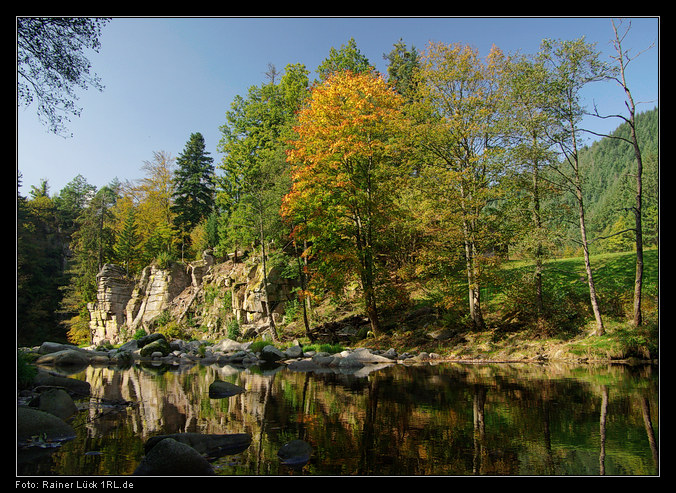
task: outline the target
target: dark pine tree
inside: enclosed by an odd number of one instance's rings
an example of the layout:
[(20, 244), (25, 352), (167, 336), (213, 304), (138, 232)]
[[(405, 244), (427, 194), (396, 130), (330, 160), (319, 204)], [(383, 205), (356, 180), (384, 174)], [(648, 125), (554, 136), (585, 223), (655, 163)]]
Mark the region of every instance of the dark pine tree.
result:
[(177, 168), (174, 174), (174, 187), (172, 211), (176, 214), (174, 223), (181, 233), (182, 241), (182, 256), (189, 239), (189, 234), (202, 220), (208, 218), (214, 207), (215, 194), (214, 189), (214, 174), (213, 159), (206, 150), (203, 136), (199, 132), (191, 134), (182, 154), (176, 159)]

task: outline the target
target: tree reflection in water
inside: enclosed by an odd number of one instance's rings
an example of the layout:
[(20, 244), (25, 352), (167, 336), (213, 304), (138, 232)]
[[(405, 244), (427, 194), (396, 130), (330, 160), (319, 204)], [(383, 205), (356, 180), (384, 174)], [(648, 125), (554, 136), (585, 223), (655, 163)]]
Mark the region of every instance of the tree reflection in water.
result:
[[(415, 366), (395, 365), (361, 376), (332, 372), (291, 372), (282, 367), (268, 369), (201, 366), (185, 369), (134, 367), (124, 370), (90, 367), (74, 377), (90, 381), (93, 393), (73, 422), (79, 437), (39, 460), (18, 464), (18, 475), (131, 475), (142, 458), (144, 442), (154, 435), (177, 433), (230, 434), (247, 433), (253, 438), (249, 447), (241, 453), (220, 457), (212, 463), (217, 474), (254, 476), (299, 474), (314, 475), (656, 475), (658, 471), (658, 374), (656, 367), (538, 365), (526, 364), (444, 364)], [(301, 470), (283, 465), (276, 452), (291, 440), (303, 440), (312, 446), (312, 457)], [(217, 378), (243, 387), (246, 392), (223, 399), (209, 398), (209, 385)], [(125, 407), (100, 405), (117, 400), (135, 403)]]

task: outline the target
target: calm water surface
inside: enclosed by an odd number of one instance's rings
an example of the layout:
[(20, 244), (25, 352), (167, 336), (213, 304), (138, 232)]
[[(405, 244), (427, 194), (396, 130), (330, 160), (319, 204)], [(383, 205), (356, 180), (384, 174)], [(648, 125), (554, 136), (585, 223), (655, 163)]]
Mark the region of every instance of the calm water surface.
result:
[[(393, 365), (370, 373), (293, 372), (281, 367), (269, 370), (211, 366), (197, 366), (187, 369), (136, 366), (126, 370), (91, 367), (71, 377), (89, 381), (93, 393), (72, 422), (79, 436), (39, 459), (18, 458), (18, 475), (131, 475), (142, 459), (145, 440), (156, 435), (186, 432), (225, 434), (249, 433), (253, 440), (244, 452), (218, 458), (211, 463), (218, 475), (382, 475), (397, 476), (436, 475), (658, 475), (658, 367), (536, 365), (526, 364), (443, 364), (418, 366)], [(283, 444), (296, 439), (306, 440), (313, 448), (311, 460), (299, 471), (280, 463), (277, 452)], [(245, 387), (246, 393), (223, 399), (210, 399), (207, 387), (217, 378)], [(116, 400), (132, 401), (133, 405), (118, 408), (109, 404)]]

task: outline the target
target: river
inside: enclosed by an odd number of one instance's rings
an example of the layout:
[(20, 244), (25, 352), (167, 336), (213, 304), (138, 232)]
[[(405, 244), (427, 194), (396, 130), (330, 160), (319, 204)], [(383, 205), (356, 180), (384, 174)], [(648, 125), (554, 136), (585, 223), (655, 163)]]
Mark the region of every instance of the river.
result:
[[(214, 459), (212, 465), (217, 475), (266, 476), (290, 475), (435, 476), (598, 476), (658, 476), (659, 415), (658, 366), (531, 364), (466, 364), (444, 363), (412, 366), (397, 364), (372, 372), (298, 372), (279, 367), (269, 369), (202, 366), (188, 368), (136, 366), (126, 369), (91, 367), (69, 377), (89, 381), (92, 396), (78, 404), (81, 409), (70, 424), (77, 430), (78, 437), (33, 459), (18, 458), (17, 475), (127, 476), (133, 473), (143, 457), (145, 440), (153, 436), (172, 433), (249, 434), (253, 441), (243, 452)], [(298, 438), (312, 445), (312, 457), (300, 470), (283, 465), (276, 453), (282, 445)], [(208, 387), (216, 379), (232, 382), (247, 390), (230, 398), (214, 399), (209, 396)]]

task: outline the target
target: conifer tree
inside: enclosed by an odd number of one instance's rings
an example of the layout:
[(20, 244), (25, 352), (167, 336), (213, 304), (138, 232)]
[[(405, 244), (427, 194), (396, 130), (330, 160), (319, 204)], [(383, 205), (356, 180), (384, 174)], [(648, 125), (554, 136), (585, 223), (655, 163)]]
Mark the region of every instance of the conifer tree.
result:
[(182, 234), (182, 257), (189, 238), (189, 234), (201, 221), (209, 216), (214, 206), (214, 174), (213, 159), (205, 149), (205, 142), (201, 133), (193, 133), (185, 147), (183, 152), (176, 160), (177, 167), (174, 173), (174, 188), (173, 197), (174, 203), (171, 209), (176, 215), (174, 219), (174, 224)]
[(135, 212), (132, 207), (127, 213), (124, 223), (124, 227), (116, 239), (115, 250), (116, 256), (123, 264), (126, 271), (127, 275), (133, 270), (133, 266), (139, 255), (139, 236), (137, 232)]

